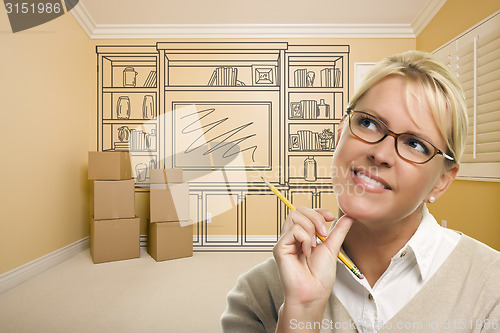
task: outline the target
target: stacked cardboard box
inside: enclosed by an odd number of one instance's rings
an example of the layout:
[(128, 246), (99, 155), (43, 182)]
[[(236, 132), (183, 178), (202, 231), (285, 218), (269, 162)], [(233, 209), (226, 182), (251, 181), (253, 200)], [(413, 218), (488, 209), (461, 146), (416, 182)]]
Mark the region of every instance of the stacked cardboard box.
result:
[(94, 210), (90, 227), (90, 245), (93, 262), (98, 263), (135, 258), (140, 257), (140, 219), (135, 216), (135, 183), (132, 177), (132, 173), (129, 154), (125, 152), (89, 152), (88, 179), (94, 181)]
[(150, 220), (148, 224), (148, 252), (156, 261), (160, 261), (193, 256), (193, 229), (192, 224), (189, 219), (189, 186), (183, 179), (183, 174), (182, 169), (152, 169), (150, 175)]

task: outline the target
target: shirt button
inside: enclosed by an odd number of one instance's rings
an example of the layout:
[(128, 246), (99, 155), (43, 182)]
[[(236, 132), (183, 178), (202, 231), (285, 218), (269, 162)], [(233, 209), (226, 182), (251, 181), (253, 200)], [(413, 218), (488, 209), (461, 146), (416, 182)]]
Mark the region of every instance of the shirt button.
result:
[(373, 299), (373, 297), (371, 293), (368, 295), (368, 299), (372, 301)]
[(400, 257), (404, 257), (406, 255), (407, 251), (405, 250), (401, 253)]

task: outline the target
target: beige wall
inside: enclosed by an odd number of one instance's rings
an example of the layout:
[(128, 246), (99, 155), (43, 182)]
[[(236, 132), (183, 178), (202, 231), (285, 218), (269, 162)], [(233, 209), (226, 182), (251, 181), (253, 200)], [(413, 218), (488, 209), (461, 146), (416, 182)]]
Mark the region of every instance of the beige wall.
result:
[(2, 96), (1, 102), (2, 126), (0, 137), (2, 144), (2, 157), (0, 165), (2, 180), (0, 203), (2, 214), (0, 221), (0, 274), (88, 236), (88, 209), (87, 154), (89, 143), (89, 130), (91, 103), (89, 98), (90, 88), (95, 82), (95, 69), (89, 65), (90, 44), (89, 39), (71, 15), (65, 15), (44, 25), (13, 35), (5, 11), (0, 11), (0, 41), (2, 48), (0, 55), (2, 70), (0, 85)]
[(429, 52), (431, 52), (447, 42), (470, 28), (498, 10), (500, 10), (500, 1), (496, 0), (481, 0), (477, 1), (465, 0), (448, 0), (419, 35), (416, 40), (417, 49)]
[[(447, 221), (449, 228), (459, 230), (487, 244), (500, 251), (500, 225), (497, 220), (500, 215), (500, 183), (496, 183), (465, 181), (455, 181), (442, 198), (434, 204), (429, 206), (430, 210), (439, 221), (443, 219)], [(465, 31), (500, 9), (500, 1), (494, 0), (471, 1), (467, 0), (448, 0), (433, 19), (416, 39), (417, 50), (432, 51)]]

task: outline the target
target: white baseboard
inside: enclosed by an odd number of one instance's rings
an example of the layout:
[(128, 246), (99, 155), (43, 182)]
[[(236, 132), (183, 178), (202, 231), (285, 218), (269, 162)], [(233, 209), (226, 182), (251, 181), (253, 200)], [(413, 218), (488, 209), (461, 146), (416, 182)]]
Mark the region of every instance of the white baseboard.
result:
[(0, 275), (0, 294), (26, 281), (39, 274), (64, 261), (89, 248), (89, 237), (86, 237), (75, 242), (32, 261)]

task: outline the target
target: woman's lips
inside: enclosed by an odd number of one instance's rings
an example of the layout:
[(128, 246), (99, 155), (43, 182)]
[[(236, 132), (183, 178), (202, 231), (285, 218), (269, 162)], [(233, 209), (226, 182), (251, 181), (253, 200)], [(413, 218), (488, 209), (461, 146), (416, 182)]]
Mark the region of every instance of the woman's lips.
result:
[(392, 189), (386, 181), (380, 177), (360, 169), (352, 169), (352, 176), (354, 183), (358, 186), (362, 186), (367, 192), (376, 193), (382, 193)]

